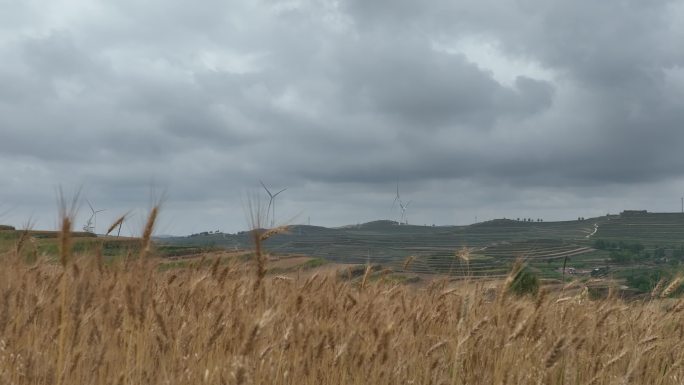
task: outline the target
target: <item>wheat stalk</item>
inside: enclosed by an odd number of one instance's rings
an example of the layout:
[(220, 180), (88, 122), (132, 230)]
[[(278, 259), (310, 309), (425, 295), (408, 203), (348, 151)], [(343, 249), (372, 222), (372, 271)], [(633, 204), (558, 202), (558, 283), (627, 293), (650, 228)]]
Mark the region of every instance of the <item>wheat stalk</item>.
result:
[(661, 298), (665, 298), (668, 297), (678, 289), (682, 283), (683, 279), (684, 281), (684, 276), (679, 276), (674, 279), (671, 282), (662, 292), (660, 296)]
[(273, 228), (261, 233), (260, 238), (261, 241), (264, 241), (275, 235), (282, 234), (287, 234), (289, 226), (278, 226), (280, 227)]
[(113, 232), (116, 228), (122, 225), (126, 218), (128, 214), (128, 213), (123, 215), (113, 222), (107, 230), (105, 235), (108, 235)]
[(559, 359), (563, 350), (566, 341), (564, 335), (563, 337), (558, 338), (549, 352), (545, 360), (545, 368), (549, 369), (554, 366)]
[(151, 249), (152, 241), (152, 236), (156, 220), (159, 213), (160, 207), (159, 205), (155, 205), (150, 211), (142, 236), (141, 241), (141, 245), (140, 260), (145, 259), (149, 254)]

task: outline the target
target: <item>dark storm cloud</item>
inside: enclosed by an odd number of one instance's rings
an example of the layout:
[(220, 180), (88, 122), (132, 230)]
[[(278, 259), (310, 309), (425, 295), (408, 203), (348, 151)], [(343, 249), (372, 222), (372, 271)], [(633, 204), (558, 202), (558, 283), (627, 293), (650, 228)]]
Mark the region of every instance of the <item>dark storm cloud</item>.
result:
[[(355, 47), (343, 56), (342, 68), (344, 83), (350, 96), (373, 113), (383, 113), (403, 124), (408, 124), (413, 128), (436, 128), (448, 125), (467, 125), (475, 128), (491, 126), (500, 116), (513, 115), (525, 115), (538, 111), (551, 103), (552, 87), (544, 82), (520, 77), (513, 90), (502, 86), (475, 65), (469, 62), (461, 55), (451, 55), (433, 51), (423, 42), (395, 42), (379, 41), (368, 47)], [(358, 51), (364, 52), (364, 60), (358, 60)]]
[[(51, 208), (55, 185), (84, 186), (84, 193), (112, 212), (148, 204), (151, 185), (168, 191), (168, 216), (179, 219), (168, 231), (187, 232), (213, 227), (242, 228), (245, 196), (263, 178), (269, 185), (290, 187), (280, 206), (289, 215), (315, 213), (326, 224), (353, 222), (391, 216), (381, 203), (397, 180), (424, 211), (413, 217), (431, 223), (463, 222), (464, 212), (514, 213), (517, 208), (551, 210), (557, 217), (582, 210), (603, 214), (608, 201), (620, 187), (637, 191), (621, 203), (640, 202), (638, 191), (681, 191), (684, 163), (679, 148), (684, 138), (684, 50), (684, 7), (674, 1), (424, 1), (211, 1), (200, 4), (178, 0), (141, 3), (123, 0), (78, 6), (71, 1), (6, 3), (0, 19), (0, 171), (7, 176), (0, 200), (24, 208), (13, 215)], [(451, 199), (457, 191), (460, 204)]]

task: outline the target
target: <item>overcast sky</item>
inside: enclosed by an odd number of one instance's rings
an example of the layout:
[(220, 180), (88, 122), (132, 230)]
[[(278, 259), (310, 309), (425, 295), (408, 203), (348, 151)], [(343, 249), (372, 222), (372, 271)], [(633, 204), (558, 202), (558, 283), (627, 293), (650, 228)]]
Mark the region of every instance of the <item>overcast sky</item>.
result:
[[(679, 211), (684, 184), (684, 7), (683, 1), (415, 0), (186, 1), (174, 0), (0, 0), (0, 222), (20, 226), (31, 217), (39, 229), (56, 227), (56, 189), (60, 184), (68, 194), (78, 189), (103, 212), (98, 218), (98, 231), (129, 209), (135, 214), (123, 232), (138, 231), (153, 194), (166, 194), (159, 233), (182, 234), (211, 230), (234, 232), (248, 227), (244, 209), (253, 193), (264, 198), (259, 179), (275, 190), (289, 188), (277, 198), (276, 222), (337, 226), (399, 216), (391, 207), (398, 181), (402, 200), (412, 202), (406, 213), (410, 224), (465, 224), (493, 218), (533, 217), (549, 220), (596, 216), (628, 209)], [(90, 214), (85, 203), (76, 222), (80, 228)]]

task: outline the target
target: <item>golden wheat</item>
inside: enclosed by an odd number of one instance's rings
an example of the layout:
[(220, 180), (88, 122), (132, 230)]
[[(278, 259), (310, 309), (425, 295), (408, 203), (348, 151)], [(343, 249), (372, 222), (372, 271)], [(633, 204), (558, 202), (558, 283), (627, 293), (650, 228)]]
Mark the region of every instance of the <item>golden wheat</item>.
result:
[(111, 224), (105, 234), (108, 235), (113, 232), (116, 228), (122, 225), (126, 218), (128, 214), (124, 214)]
[[(318, 384), (325, 385), (348, 384), (604, 384), (622, 381), (641, 384), (679, 384), (684, 375), (684, 351), (681, 347), (684, 318), (679, 301), (657, 297), (649, 301), (626, 303), (619, 299), (558, 301), (558, 292), (543, 291), (535, 299), (511, 296), (506, 289), (520, 270), (518, 266), (507, 280), (489, 283), (434, 281), (420, 287), (398, 285), (389, 281), (371, 279), (370, 266), (356, 282), (331, 271), (279, 277), (267, 274), (262, 249), (255, 253), (255, 266), (250, 275), (241, 263), (218, 257), (211, 263), (167, 271), (159, 269), (151, 247), (143, 260), (131, 263), (94, 264), (91, 255), (72, 254), (69, 245), (70, 222), (62, 221), (62, 267), (42, 260), (32, 265), (6, 262), (14, 259), (13, 252), (0, 257), (0, 384)], [(148, 222), (145, 233), (149, 244), (154, 220)], [(262, 237), (255, 231), (260, 249)]]

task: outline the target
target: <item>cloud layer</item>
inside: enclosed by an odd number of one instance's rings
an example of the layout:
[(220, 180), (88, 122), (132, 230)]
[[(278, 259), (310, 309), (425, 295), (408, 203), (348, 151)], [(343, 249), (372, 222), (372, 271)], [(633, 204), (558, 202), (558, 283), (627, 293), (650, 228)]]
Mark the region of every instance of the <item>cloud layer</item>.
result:
[(497, 217), (543, 217), (547, 220), (606, 214), (628, 208), (675, 211), (684, 186), (684, 97), (684, 5), (674, 1), (435, 1), (327, 0), (275, 1), (92, 1), (62, 0), (4, 2), (0, 23), (0, 171), (4, 177), (0, 206), (11, 208), (0, 220), (18, 225), (31, 215), (42, 228), (55, 224), (55, 186), (82, 187), (84, 196), (108, 211), (102, 215), (102, 223), (127, 210), (146, 207), (152, 186), (167, 193), (165, 222), (160, 231), (180, 234), (213, 229), (236, 231), (247, 226), (244, 211), (249, 194), (259, 194), (259, 179), (276, 188), (289, 187), (277, 203), (277, 220), (337, 225), (398, 216), (390, 207), (397, 181), (406, 200), (413, 200), (409, 220), (421, 224), (458, 224)]

